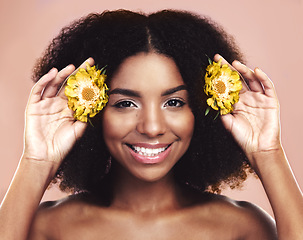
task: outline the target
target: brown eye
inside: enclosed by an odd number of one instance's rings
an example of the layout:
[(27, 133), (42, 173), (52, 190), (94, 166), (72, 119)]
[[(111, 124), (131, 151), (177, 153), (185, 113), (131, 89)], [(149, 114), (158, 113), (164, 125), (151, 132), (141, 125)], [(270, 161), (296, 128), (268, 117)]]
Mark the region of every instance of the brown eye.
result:
[(136, 107), (136, 105), (130, 101), (123, 101), (119, 102), (115, 104), (114, 103), (114, 107), (119, 108), (123, 108)]
[(181, 107), (186, 103), (178, 99), (170, 99), (172, 100), (167, 101), (165, 105), (165, 106), (172, 107)]

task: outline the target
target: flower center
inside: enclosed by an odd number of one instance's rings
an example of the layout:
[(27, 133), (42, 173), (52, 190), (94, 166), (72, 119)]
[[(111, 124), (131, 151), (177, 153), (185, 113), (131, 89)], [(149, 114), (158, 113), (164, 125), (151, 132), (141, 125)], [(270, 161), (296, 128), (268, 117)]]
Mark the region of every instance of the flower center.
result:
[(226, 90), (226, 86), (224, 82), (220, 80), (216, 82), (215, 85), (214, 84), (216, 90), (218, 94), (224, 94)]
[(82, 90), (81, 94), (83, 99), (87, 101), (91, 101), (94, 100), (95, 96), (95, 92), (94, 89), (93, 89), (89, 87), (84, 87)]

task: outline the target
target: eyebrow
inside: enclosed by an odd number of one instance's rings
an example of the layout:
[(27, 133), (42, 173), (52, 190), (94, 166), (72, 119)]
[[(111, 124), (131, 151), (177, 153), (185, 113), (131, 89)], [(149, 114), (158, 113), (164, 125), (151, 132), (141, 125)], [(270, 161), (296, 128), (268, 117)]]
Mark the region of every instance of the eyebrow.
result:
[(161, 96), (165, 96), (170, 95), (176, 92), (183, 90), (187, 90), (187, 89), (185, 85), (181, 85), (179, 86), (178, 86), (174, 88), (169, 89), (162, 93)]
[[(109, 95), (116, 94), (118, 94), (133, 97), (141, 97), (141, 94), (137, 91), (129, 89), (119, 88), (115, 88), (109, 92)], [(181, 85), (174, 88), (169, 89), (165, 91), (160, 95), (162, 96), (166, 96), (182, 90), (187, 90), (186, 86), (185, 85)]]
[(115, 88), (117, 89), (114, 89), (108, 93), (108, 95), (117, 94), (133, 97), (141, 97), (140, 93), (137, 91), (136, 91), (129, 89), (119, 88)]

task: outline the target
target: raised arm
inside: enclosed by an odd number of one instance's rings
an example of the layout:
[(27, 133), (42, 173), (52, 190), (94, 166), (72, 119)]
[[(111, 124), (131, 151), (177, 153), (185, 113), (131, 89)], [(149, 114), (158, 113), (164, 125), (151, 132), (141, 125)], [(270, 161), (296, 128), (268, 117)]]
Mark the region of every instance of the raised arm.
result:
[[(273, 210), (275, 217), (279, 239), (292, 240), (303, 239), (303, 196), (290, 167), (282, 146), (280, 135), (279, 104), (273, 84), (264, 72), (257, 68), (253, 71), (238, 61), (234, 61), (232, 65), (245, 79), (247, 83), (241, 91), (239, 102), (234, 107), (234, 111), (230, 114), (222, 116), (223, 125), (231, 132), (246, 154), (251, 164), (258, 175), (264, 187)], [(222, 56), (216, 55), (215, 59), (216, 61)]]
[[(74, 120), (72, 112), (67, 106), (67, 100), (64, 95), (64, 91), (57, 93), (58, 87), (64, 80), (64, 79), (76, 69), (71, 64), (59, 72), (55, 69), (51, 70), (38, 81), (33, 87), (27, 104), (26, 111), (24, 150), (13, 180), (1, 205), (0, 212), (0, 233), (1, 239), (9, 240), (14, 239), (19, 240), (26, 239), (37, 208), (46, 189), (56, 172), (62, 161), (74, 144), (77, 139), (82, 136), (87, 124)], [(88, 59), (89, 63), (93, 65), (93, 59)]]

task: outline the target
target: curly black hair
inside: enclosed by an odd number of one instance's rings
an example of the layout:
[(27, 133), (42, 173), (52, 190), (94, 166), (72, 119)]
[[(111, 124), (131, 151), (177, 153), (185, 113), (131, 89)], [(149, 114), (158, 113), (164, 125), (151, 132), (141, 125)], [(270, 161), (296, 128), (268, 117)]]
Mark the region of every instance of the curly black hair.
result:
[[(231, 62), (236, 59), (243, 61), (243, 57), (231, 36), (226, 33), (220, 26), (208, 18), (182, 11), (164, 10), (149, 15), (125, 10), (107, 11), (100, 14), (94, 13), (80, 19), (63, 28), (58, 36), (54, 38), (42, 57), (38, 60), (34, 69), (33, 78), (35, 82), (53, 67), (61, 69), (71, 63), (78, 67), (87, 57), (93, 57), (97, 65), (101, 67), (107, 65), (108, 82), (122, 62), (127, 58), (141, 52), (155, 52), (166, 56), (174, 60), (188, 89), (190, 106), (195, 117), (195, 124), (194, 133), (189, 148), (173, 169), (175, 178), (178, 184), (186, 185), (202, 191), (208, 191), (219, 192), (223, 182), (232, 187), (236, 187), (247, 178), (247, 170), (251, 170), (247, 158), (228, 131), (224, 127), (219, 117), (214, 121), (214, 112), (205, 116), (206, 104), (206, 96), (203, 90), (205, 70), (208, 64), (208, 56), (212, 57), (217, 53), (221, 54), (227, 61)], [(93, 193), (109, 190), (111, 186), (110, 155), (104, 142), (101, 123), (102, 112), (93, 119), (93, 126), (88, 126), (84, 135), (75, 145), (58, 170), (54, 180), (59, 180), (61, 190), (69, 190), (73, 192), (86, 191)]]

